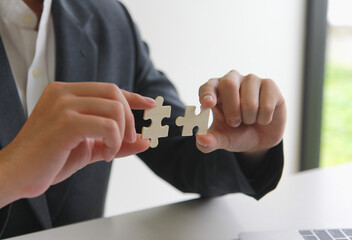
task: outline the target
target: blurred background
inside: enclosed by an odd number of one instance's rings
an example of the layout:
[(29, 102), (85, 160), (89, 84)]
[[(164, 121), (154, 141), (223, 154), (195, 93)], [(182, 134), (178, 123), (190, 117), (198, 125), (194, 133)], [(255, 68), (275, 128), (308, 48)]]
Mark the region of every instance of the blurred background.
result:
[[(351, 0), (215, 0), (180, 0), (176, 1), (158, 0), (122, 0), (139, 28), (143, 38), (149, 45), (152, 59), (157, 68), (167, 74), (178, 90), (182, 100), (188, 105), (198, 105), (198, 87), (211, 78), (223, 76), (233, 68), (243, 74), (254, 73), (260, 77), (271, 78), (278, 84), (286, 100), (288, 111), (288, 120), (284, 139), (285, 165), (283, 178), (299, 171), (320, 167), (329, 167), (352, 160), (352, 13), (352, 4)], [(193, 194), (183, 194), (156, 176), (136, 156), (114, 160), (106, 205), (105, 216), (111, 216), (197, 197)]]
[(352, 160), (352, 17), (351, 13), (352, 7), (352, 1), (346, 0), (330, 0), (328, 3), (328, 17), (327, 40), (326, 53), (325, 76), (323, 95), (323, 108), (321, 148), (321, 152), (320, 167), (327, 167), (350, 161)]

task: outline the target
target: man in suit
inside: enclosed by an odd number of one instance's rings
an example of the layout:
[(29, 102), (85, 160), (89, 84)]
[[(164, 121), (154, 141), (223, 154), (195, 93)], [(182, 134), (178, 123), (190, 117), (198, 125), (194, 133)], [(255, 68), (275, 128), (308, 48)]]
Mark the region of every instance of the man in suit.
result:
[[(100, 217), (103, 213), (104, 203), (111, 165), (111, 159), (136, 154), (158, 175), (181, 191), (198, 193), (208, 198), (238, 191), (258, 199), (275, 188), (281, 176), (283, 164), (282, 139), (286, 118), (285, 102), (273, 80), (260, 78), (252, 74), (244, 76), (233, 70), (221, 78), (213, 78), (199, 88), (199, 99), (203, 106), (213, 108), (214, 121), (206, 136), (181, 137), (181, 129), (175, 125), (175, 117), (184, 115), (184, 106), (180, 100), (175, 89), (165, 75), (155, 69), (150, 59), (147, 46), (143, 43), (136, 27), (124, 6), (115, 0), (0, 0), (0, 163), (0, 236), (9, 237)], [(172, 107), (171, 117), (166, 120), (170, 128), (168, 138), (161, 139), (157, 149), (149, 149), (149, 140), (143, 140), (139, 133), (144, 123), (141, 110), (155, 107), (155, 96), (163, 96), (166, 104)]]

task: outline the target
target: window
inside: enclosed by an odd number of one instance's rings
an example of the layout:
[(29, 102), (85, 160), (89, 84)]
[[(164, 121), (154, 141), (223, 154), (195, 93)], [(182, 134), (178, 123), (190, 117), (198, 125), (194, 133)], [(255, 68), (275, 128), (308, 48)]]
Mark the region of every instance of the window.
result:
[(304, 82), (301, 158), (301, 170), (319, 167), (325, 167), (334, 165), (352, 160), (352, 18), (349, 10), (352, 9), (352, 2), (348, 0), (307, 0), (307, 25), (306, 50)]
[(325, 77), (323, 95), (322, 130), (321, 134), (320, 167), (326, 167), (350, 161), (352, 160), (352, 17), (351, 13), (352, 5), (352, 0), (330, 0), (328, 3), (328, 18), (327, 39), (326, 52)]

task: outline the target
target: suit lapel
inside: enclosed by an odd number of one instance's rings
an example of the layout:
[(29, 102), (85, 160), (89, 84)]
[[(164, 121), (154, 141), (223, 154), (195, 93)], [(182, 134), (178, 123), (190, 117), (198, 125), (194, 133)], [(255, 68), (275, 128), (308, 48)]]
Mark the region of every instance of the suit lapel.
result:
[[(87, 34), (88, 31), (92, 22), (92, 16), (87, 16), (87, 18), (81, 18), (77, 19), (72, 13), (72, 7), (70, 7), (66, 1), (57, 0), (52, 2), (52, 10), (55, 32), (56, 54), (56, 66), (55, 81), (72, 82), (95, 81), (97, 73), (97, 48), (95, 43)], [(30, 205), (44, 228), (48, 228), (52, 227), (52, 220), (49, 212), (50, 212), (45, 194), (44, 194), (36, 198), (28, 199)], [(55, 210), (61, 208), (65, 201), (64, 197), (55, 207)], [(68, 195), (65, 193), (61, 193), (59, 197)], [(54, 212), (56, 216), (58, 213)], [(65, 190), (68, 191), (69, 187)]]
[(14, 80), (3, 43), (0, 36), (0, 124), (1, 128), (0, 141), (0, 149), (8, 145), (15, 137), (18, 133), (22, 127), (26, 119)]
[[(55, 31), (56, 51), (56, 81), (71, 82), (96, 81), (97, 75), (97, 56), (98, 50), (95, 41), (88, 35), (94, 23), (92, 14), (74, 8), (79, 6), (70, 6), (70, 4), (77, 4), (78, 1), (55, 0), (52, 4), (52, 11)], [(26, 119), (12, 74), (3, 44), (0, 37), (0, 124), (1, 128), (0, 141), (0, 149), (3, 148), (12, 141), (24, 124)], [(44, 229), (52, 227), (51, 219), (45, 194), (27, 200)], [(66, 200), (62, 199), (61, 206)]]
[[(55, 81), (70, 82), (96, 81), (97, 75), (97, 55), (98, 49), (96, 43), (89, 35), (93, 22), (93, 15), (81, 9), (85, 3), (82, 1), (82, 6), (79, 5), (79, 1), (63, 0), (56, 0), (52, 2), (52, 11), (55, 33), (56, 55), (56, 66)], [(55, 219), (59, 214), (65, 202), (72, 184), (75, 174), (71, 178), (52, 187), (47, 191), (48, 199), (50, 199), (49, 210), (51, 214), (51, 222), (54, 223)], [(40, 205), (38, 207), (34, 205), (32, 206), (39, 209)], [(56, 199), (61, 197), (61, 199)]]
[(96, 81), (97, 75), (97, 57), (98, 49), (96, 44), (90, 35), (94, 22), (94, 18), (91, 13), (83, 9), (85, 3), (79, 3), (80, 1), (57, 0), (53, 2), (52, 10), (55, 30), (56, 48), (56, 81), (71, 82), (75, 82)]
[[(92, 81), (96, 81), (97, 70), (97, 47), (95, 43), (87, 34), (91, 25), (93, 17), (91, 15), (75, 17), (76, 9), (68, 5), (75, 1), (68, 1), (56, 0), (52, 2), (52, 10), (55, 32), (56, 54), (56, 68), (55, 81), (71, 82)], [(42, 224), (46, 224), (45, 228), (52, 227), (52, 221), (50, 217), (48, 205), (45, 195), (42, 195), (37, 198), (29, 199), (30, 204)], [(55, 210), (60, 209), (65, 201), (65, 197), (54, 206), (54, 218), (58, 214)], [(67, 188), (65, 193), (61, 192), (59, 197), (62, 196), (67, 196), (66, 192), (71, 188)]]
[[(0, 147), (3, 148), (9, 144), (16, 136), (24, 124), (26, 119), (19, 96), (6, 53), (6, 52), (2, 41), (0, 37), (0, 117), (0, 124), (1, 128), (0, 141)], [(38, 219), (41, 224), (45, 229), (51, 227), (51, 223), (45, 195), (44, 194), (34, 199), (28, 199), (30, 205), (34, 211)]]

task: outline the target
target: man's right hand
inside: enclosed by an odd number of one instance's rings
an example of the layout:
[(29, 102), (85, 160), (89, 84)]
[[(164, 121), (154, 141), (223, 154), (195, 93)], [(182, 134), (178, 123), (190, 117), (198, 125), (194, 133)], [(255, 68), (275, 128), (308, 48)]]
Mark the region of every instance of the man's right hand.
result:
[(32, 113), (14, 140), (6, 147), (0, 151), (0, 208), (15, 200), (26, 197), (34, 197), (43, 193), (52, 185), (64, 180), (80, 169), (91, 163), (102, 160), (109, 161), (116, 157), (121, 157), (138, 153), (148, 149), (150, 142), (142, 139), (140, 135), (135, 133), (134, 119), (131, 109), (146, 109), (156, 107), (153, 99), (119, 89), (116, 85), (107, 83), (66, 83), (54, 82), (47, 86)]

